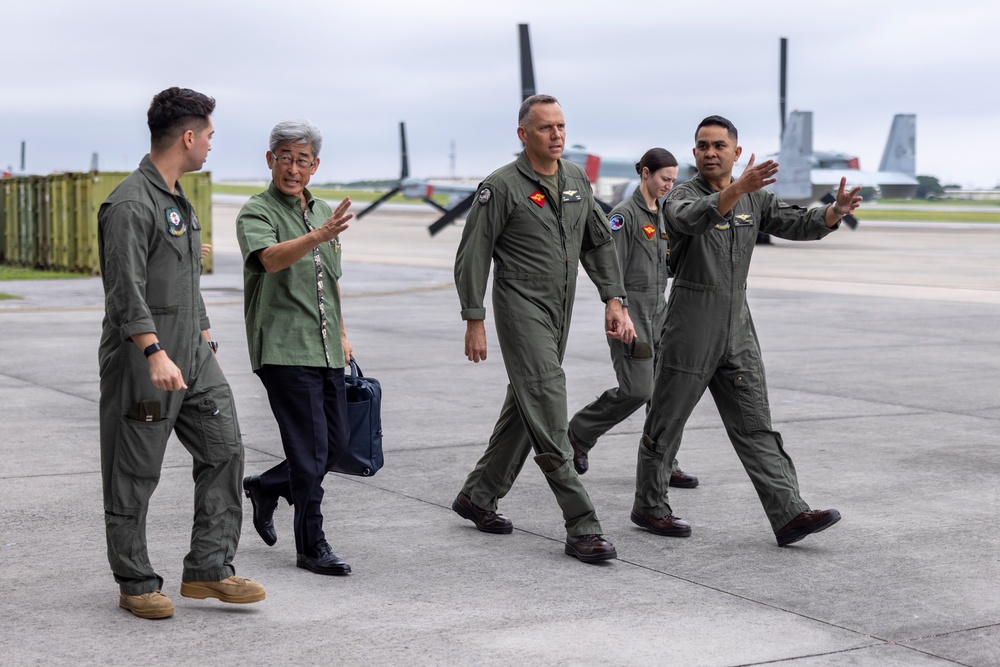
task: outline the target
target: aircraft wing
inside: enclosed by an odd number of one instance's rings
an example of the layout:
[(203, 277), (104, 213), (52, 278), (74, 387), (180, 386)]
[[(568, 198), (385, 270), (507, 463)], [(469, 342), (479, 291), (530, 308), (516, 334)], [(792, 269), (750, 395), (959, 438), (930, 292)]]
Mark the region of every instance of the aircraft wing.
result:
[(895, 172), (874, 172), (850, 169), (812, 169), (811, 174), (811, 181), (814, 186), (828, 186), (834, 189), (839, 186), (841, 178), (846, 178), (848, 187), (856, 186), (869, 187), (875, 187), (885, 185), (919, 185), (917, 179), (911, 175)]

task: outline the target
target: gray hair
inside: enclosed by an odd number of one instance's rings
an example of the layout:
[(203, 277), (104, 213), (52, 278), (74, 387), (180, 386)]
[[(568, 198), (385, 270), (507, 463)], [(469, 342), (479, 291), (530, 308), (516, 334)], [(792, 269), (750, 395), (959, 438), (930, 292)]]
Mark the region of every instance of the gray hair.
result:
[(293, 120), (280, 122), (271, 131), (269, 142), (269, 148), (273, 153), (280, 143), (300, 144), (310, 144), (314, 157), (319, 157), (323, 141), (321, 131), (309, 121), (304, 120)]
[(525, 120), (529, 114), (532, 107), (538, 104), (558, 104), (558, 100), (551, 95), (537, 94), (527, 97), (522, 103), (519, 109), (518, 116), (518, 127), (523, 126)]

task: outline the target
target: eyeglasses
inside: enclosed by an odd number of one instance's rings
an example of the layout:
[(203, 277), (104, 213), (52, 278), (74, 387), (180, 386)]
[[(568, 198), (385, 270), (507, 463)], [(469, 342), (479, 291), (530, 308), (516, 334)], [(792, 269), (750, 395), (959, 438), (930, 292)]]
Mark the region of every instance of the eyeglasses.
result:
[(277, 162), (283, 166), (288, 167), (294, 162), (297, 166), (303, 169), (309, 169), (315, 164), (315, 160), (310, 161), (304, 158), (293, 159), (290, 155), (285, 154), (283, 155), (275, 155), (274, 157)]

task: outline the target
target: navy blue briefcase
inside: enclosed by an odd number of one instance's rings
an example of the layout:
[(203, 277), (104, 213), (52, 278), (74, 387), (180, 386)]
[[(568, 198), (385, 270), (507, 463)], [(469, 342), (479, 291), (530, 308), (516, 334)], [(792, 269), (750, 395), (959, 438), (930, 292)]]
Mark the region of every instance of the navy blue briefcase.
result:
[(382, 434), (380, 411), (382, 392), (379, 381), (373, 378), (365, 377), (352, 355), (350, 359), (350, 375), (345, 375), (346, 389), (347, 413), (350, 433), (348, 449), (330, 469), (333, 472), (361, 476), (373, 476), (383, 465)]

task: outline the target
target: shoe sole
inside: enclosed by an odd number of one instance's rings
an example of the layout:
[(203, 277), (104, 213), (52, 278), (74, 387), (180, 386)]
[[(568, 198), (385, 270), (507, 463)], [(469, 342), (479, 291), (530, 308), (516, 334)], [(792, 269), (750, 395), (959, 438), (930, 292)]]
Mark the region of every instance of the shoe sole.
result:
[(250, 489), (245, 483), (243, 487), (245, 495), (250, 500), (253, 511), (253, 524), (256, 531), (266, 545), (271, 546), (275, 545), (278, 538), (271, 539), (265, 535), (265, 533), (259, 525), (256, 519), (257, 513), (257, 504), (251, 493)]
[(297, 568), (305, 569), (314, 573), (322, 575), (339, 576), (345, 576), (351, 573), (350, 566), (345, 564), (345, 569), (337, 569), (339, 570), (329, 569), (314, 568), (298, 561), (296, 564)]
[(131, 606), (125, 601), (120, 599), (119, 604), (120, 608), (124, 609), (136, 616), (145, 619), (160, 619), (172, 617), (174, 614), (174, 610), (172, 607), (169, 609), (139, 610)]
[(182, 582), (180, 592), (182, 596), (194, 599), (201, 599), (214, 598), (226, 603), (241, 604), (245, 604), (257, 602), (264, 600), (266, 596), (266, 592), (262, 591), (258, 594), (249, 594), (242, 596), (231, 596), (220, 592), (214, 589), (206, 587), (192, 585), (187, 582)]
[(512, 525), (493, 528), (484, 526), (477, 522), (474, 514), (462, 505), (457, 500), (453, 502), (452, 508), (457, 514), (463, 518), (473, 522), (479, 531), (492, 534), (508, 534), (512, 533), (513, 527)]
[(616, 550), (597, 554), (582, 554), (568, 544), (566, 544), (564, 548), (564, 553), (577, 559), (585, 563), (592, 563), (615, 559), (617, 558), (617, 554)]
[(791, 531), (784, 538), (776, 536), (779, 547), (784, 547), (799, 541), (811, 534), (821, 532), (838, 522), (842, 518), (838, 511), (837, 515), (832, 515), (825, 520), (807, 528)]
[(656, 535), (674, 537), (686, 537), (690, 536), (692, 531), (690, 527), (686, 528), (682, 528), (672, 529), (668, 531), (664, 531), (656, 528), (647, 522), (643, 516), (634, 511), (630, 514), (630, 518), (633, 523), (641, 528), (643, 528)]

